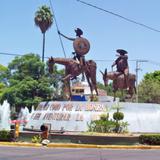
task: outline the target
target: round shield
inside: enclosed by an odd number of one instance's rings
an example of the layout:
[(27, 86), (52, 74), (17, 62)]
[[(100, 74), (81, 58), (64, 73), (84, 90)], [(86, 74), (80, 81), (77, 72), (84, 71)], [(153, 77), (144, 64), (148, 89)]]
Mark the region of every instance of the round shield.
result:
[(88, 52), (90, 48), (90, 44), (88, 40), (84, 38), (80, 37), (78, 38), (76, 38), (73, 43), (73, 46), (76, 53), (82, 56), (88, 53)]

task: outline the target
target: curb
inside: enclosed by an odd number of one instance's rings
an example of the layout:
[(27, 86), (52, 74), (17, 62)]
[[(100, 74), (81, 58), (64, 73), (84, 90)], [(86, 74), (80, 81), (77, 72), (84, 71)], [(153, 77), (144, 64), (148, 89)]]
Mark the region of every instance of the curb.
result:
[(9, 146), (18, 146), (31, 147), (42, 147), (42, 144), (36, 143), (32, 143), (22, 142), (24, 143), (20, 142), (0, 142), (1, 147), (2, 145)]
[(47, 147), (52, 148), (97, 148), (97, 145), (92, 144), (94, 145), (83, 144), (79, 144), (67, 143), (68, 144), (60, 143), (51, 143), (47, 145)]
[[(155, 146), (139, 145), (130, 146), (124, 145), (102, 145), (86, 144), (80, 144), (66, 143), (68, 144), (60, 143), (51, 143), (47, 145), (45, 145), (49, 148), (91, 148), (108, 149), (158, 149), (159, 151), (160, 147), (160, 146)], [(34, 143), (20, 142), (0, 142), (0, 146), (11, 146), (28, 147), (42, 147), (43, 145), (38, 143)]]
[(92, 144), (94, 145), (82, 144), (69, 144), (71, 143), (67, 144), (55, 143), (51, 143), (47, 145), (47, 147), (52, 148), (92, 148), (107, 149), (160, 149), (160, 146), (154, 146), (138, 145), (131, 146), (123, 145), (96, 145)]

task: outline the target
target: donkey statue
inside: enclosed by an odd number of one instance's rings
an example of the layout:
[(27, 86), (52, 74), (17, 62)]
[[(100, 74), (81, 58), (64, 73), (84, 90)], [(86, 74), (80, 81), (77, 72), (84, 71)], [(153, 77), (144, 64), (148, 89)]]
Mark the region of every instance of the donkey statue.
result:
[[(133, 98), (134, 92), (136, 95), (136, 85), (135, 87), (136, 78), (135, 74), (133, 74), (129, 73), (128, 80), (128, 86), (126, 85), (125, 80), (124, 74), (119, 74), (119, 72), (114, 72), (116, 71), (108, 72), (107, 74), (107, 70), (106, 68), (104, 74), (101, 70), (100, 72), (102, 73), (104, 84), (106, 87), (108, 84), (108, 80), (112, 80), (113, 82), (113, 88), (114, 96), (114, 100), (115, 102), (116, 92), (118, 90), (122, 90), (120, 91), (127, 90), (128, 94), (129, 94), (131, 99)], [(127, 89), (128, 87), (128, 91)]]

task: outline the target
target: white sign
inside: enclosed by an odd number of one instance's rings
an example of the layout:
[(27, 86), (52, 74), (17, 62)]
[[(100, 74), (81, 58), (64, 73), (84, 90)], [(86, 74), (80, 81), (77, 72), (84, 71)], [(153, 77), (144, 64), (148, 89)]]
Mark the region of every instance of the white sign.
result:
[(52, 130), (62, 130), (62, 129), (66, 131), (85, 131), (88, 129), (88, 125), (86, 125), (92, 121), (90, 120), (94, 120), (99, 119), (99, 115), (100, 115), (106, 112), (106, 107), (104, 103), (94, 102), (60, 102), (56, 101), (58, 102), (47, 102), (49, 103), (44, 102), (40, 103), (36, 110), (32, 113), (31, 117), (25, 128), (39, 130), (41, 125), (43, 124), (47, 124), (50, 128)]
[[(45, 124), (49, 126), (51, 130), (55, 131), (55, 130), (59, 131), (63, 129), (65, 131), (87, 131), (88, 129), (88, 124), (93, 120), (94, 120), (98, 119), (100, 115), (106, 113), (106, 110), (109, 115), (111, 119), (113, 119), (112, 114), (117, 111), (110, 108), (117, 102), (71, 102), (60, 102), (56, 101), (58, 102), (50, 102), (48, 103), (44, 102), (40, 103), (36, 110), (33, 112), (29, 121), (26, 126), (27, 129), (40, 130), (40, 125)], [(141, 132), (160, 133), (160, 129), (159, 125), (160, 119), (160, 105), (158, 104), (136, 103), (119, 103), (120, 107), (122, 107), (122, 110), (121, 110), (124, 114), (124, 120), (122, 121), (128, 122), (129, 126), (128, 127), (129, 132)]]

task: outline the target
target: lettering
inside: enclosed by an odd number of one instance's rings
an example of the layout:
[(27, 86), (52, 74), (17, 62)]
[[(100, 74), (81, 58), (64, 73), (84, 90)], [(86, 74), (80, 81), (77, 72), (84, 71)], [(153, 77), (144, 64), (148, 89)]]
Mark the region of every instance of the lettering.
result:
[(71, 104), (64, 104), (62, 111), (65, 111), (63, 110), (68, 111), (72, 111), (73, 105)]
[(36, 113), (33, 118), (33, 120), (39, 120), (41, 115), (41, 113)]
[(79, 112), (76, 116), (76, 121), (83, 121), (84, 119), (83, 114), (79, 114)]
[(46, 113), (43, 118), (43, 120), (51, 120), (64, 121), (69, 121), (71, 116), (71, 114), (67, 113)]
[[(51, 102), (49, 103), (40, 103), (37, 108), (36, 111), (38, 110), (39, 111), (38, 113), (34, 112), (31, 116), (31, 119), (36, 120), (44, 120), (53, 121), (51, 120), (58, 121), (71, 121), (69, 120), (76, 121), (83, 121), (85, 120), (88, 113), (89, 111), (90, 116), (90, 120), (95, 120), (99, 119), (99, 116), (100, 112), (105, 112), (107, 107), (106, 108), (105, 104), (99, 103), (75, 103), (77, 104), (71, 103), (61, 103), (57, 102), (51, 103)], [(43, 110), (47, 111), (44, 114)], [(73, 117), (73, 118), (70, 117), (74, 116)], [(44, 116), (41, 116), (42, 115)]]
[(86, 107), (85, 111), (91, 111), (100, 112), (104, 112), (105, 110), (105, 106), (104, 108), (103, 104), (87, 104)]
[(40, 103), (36, 109), (36, 111), (47, 110), (48, 110), (49, 106), (49, 102), (48, 104), (44, 104)]
[(46, 113), (43, 118), (43, 120), (53, 120), (53, 113)]
[(55, 110), (53, 111), (59, 111), (61, 107), (61, 104), (59, 103), (53, 103), (52, 105), (51, 103), (50, 110), (51, 111)]
[(82, 111), (83, 105), (79, 104), (78, 104), (75, 109), (75, 111)]

